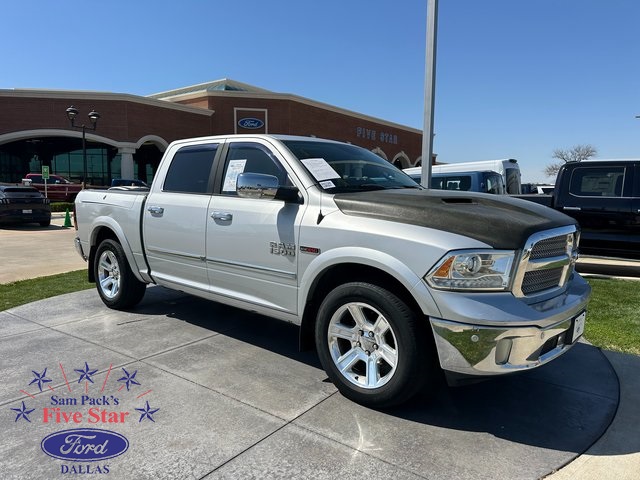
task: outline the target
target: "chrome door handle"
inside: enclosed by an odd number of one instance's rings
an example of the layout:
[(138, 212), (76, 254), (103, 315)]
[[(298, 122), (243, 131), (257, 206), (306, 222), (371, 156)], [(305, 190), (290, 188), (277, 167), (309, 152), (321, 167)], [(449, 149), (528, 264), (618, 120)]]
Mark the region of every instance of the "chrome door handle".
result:
[(215, 211), (211, 214), (211, 218), (215, 220), (226, 221), (226, 222), (231, 221), (233, 217), (231, 213)]
[(570, 211), (581, 211), (581, 207), (568, 206), (564, 206), (563, 209), (563, 210)]
[(164, 210), (164, 208), (162, 207), (154, 206), (150, 206), (146, 209), (153, 215), (156, 216), (160, 216), (163, 214)]

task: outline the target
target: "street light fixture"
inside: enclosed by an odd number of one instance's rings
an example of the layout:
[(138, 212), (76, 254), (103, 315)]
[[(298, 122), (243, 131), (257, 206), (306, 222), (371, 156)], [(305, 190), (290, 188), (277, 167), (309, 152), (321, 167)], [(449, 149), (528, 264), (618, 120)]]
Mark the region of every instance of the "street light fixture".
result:
[(70, 106), (66, 111), (67, 117), (70, 119), (71, 127), (83, 130), (82, 131), (82, 140), (83, 162), (83, 170), (82, 187), (85, 188), (87, 175), (87, 164), (86, 141), (86, 130), (89, 129), (95, 131), (97, 127), (97, 123), (100, 117), (99, 113), (92, 109), (88, 116), (90, 120), (90, 126), (83, 124), (81, 126), (75, 125), (75, 120), (79, 112), (74, 106)]

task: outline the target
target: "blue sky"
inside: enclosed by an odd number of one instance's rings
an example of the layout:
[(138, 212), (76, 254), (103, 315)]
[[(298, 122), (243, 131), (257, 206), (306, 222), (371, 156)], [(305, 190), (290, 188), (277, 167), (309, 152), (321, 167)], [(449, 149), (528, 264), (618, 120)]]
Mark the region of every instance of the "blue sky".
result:
[[(107, 2), (34, 0), (29, 2), (5, 2), (2, 13), (0, 87), (111, 91), (144, 95), (227, 77), (278, 92), (295, 94), (417, 128), (423, 127), (426, 0), (325, 0), (319, 3), (301, 0), (185, 1), (111, 0)], [(640, 158), (640, 101), (640, 0), (440, 0), (437, 61), (435, 136), (434, 149), (440, 161), (450, 162), (517, 157), (523, 171), (523, 181), (548, 181), (542, 172), (554, 149), (589, 143), (598, 148), (600, 158)]]

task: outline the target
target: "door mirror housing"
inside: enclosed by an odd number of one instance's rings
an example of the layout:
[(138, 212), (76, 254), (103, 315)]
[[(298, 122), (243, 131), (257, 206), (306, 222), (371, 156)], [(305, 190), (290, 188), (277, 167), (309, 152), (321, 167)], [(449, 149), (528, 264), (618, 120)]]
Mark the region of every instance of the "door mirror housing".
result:
[(297, 187), (291, 186), (280, 186), (277, 176), (255, 173), (242, 173), (237, 176), (236, 191), (237, 195), (243, 198), (272, 199), (281, 200), (287, 202), (297, 202), (299, 199)]

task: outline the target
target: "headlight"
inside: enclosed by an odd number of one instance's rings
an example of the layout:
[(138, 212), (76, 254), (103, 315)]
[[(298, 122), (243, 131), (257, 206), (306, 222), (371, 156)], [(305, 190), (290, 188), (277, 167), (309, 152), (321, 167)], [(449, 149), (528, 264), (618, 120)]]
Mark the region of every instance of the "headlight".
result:
[(483, 250), (476, 251), (466, 250), (450, 252), (425, 276), (425, 280), (434, 288), (452, 290), (488, 290), (493, 291), (509, 289), (515, 251), (507, 251)]

